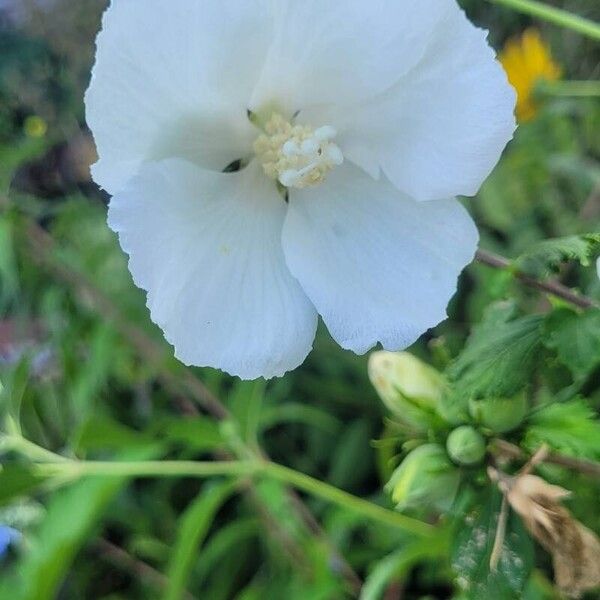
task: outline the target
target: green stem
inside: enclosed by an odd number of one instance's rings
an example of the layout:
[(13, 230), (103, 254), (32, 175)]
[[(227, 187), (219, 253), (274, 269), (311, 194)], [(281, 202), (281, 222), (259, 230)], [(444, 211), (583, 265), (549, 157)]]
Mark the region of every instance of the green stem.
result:
[(103, 461), (64, 461), (53, 463), (40, 463), (36, 465), (36, 472), (47, 477), (63, 477), (68, 480), (88, 476), (123, 477), (200, 477), (223, 476), (243, 477), (254, 476), (265, 476), (287, 484), (349, 510), (359, 513), (368, 518), (422, 537), (432, 535), (435, 529), (430, 525), (377, 505), (314, 478), (281, 465), (266, 461), (253, 460), (212, 462), (180, 461), (107, 462)]
[(344, 491), (336, 487), (284, 466), (272, 462), (265, 464), (264, 471), (266, 475), (316, 496), (390, 526), (398, 528), (419, 536), (431, 536), (435, 530), (433, 526), (385, 508)]
[(536, 0), (488, 0), (489, 2), (505, 6), (529, 15), (572, 30), (600, 41), (600, 24), (590, 20), (571, 13), (565, 10), (553, 7)]
[(5, 450), (11, 450), (17, 452), (27, 457), (33, 461), (48, 462), (52, 463), (57, 462), (66, 463), (71, 461), (60, 455), (45, 449), (30, 441), (18, 435), (7, 435), (5, 436), (0, 436), (0, 449)]
[(70, 461), (57, 463), (42, 463), (35, 466), (36, 472), (44, 476), (54, 476), (63, 475), (69, 477), (101, 476), (106, 477), (182, 477), (245, 476), (254, 474), (257, 470), (257, 463), (249, 461), (221, 461), (211, 462), (189, 461), (150, 461), (130, 462), (108, 461)]
[(540, 81), (536, 86), (536, 94), (547, 96), (562, 97), (600, 97), (600, 81), (571, 81)]

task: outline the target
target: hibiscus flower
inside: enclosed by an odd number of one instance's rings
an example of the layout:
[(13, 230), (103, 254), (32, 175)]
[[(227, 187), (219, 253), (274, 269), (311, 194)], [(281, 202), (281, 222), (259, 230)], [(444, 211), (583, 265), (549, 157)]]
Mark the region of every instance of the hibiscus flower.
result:
[(302, 363), (312, 347), (319, 313), (333, 337), (343, 347), (362, 354), (379, 342), (388, 350), (403, 349), (444, 318), (461, 270), (472, 260), (478, 240), (476, 227), (455, 196), (475, 194), (514, 132), (514, 93), (486, 40), (486, 32), (472, 26), (454, 0), (112, 0), (97, 41), (97, 59), (86, 100), (88, 121), (96, 140), (100, 160), (93, 168), (94, 180), (112, 195), (108, 223), (118, 234), (136, 284), (147, 292), (150, 313), (183, 363), (219, 368), (243, 378), (279, 376)]

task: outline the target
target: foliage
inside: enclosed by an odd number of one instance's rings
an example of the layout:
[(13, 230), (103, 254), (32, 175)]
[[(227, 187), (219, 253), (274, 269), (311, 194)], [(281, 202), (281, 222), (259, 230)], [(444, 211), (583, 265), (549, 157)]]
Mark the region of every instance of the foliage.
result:
[[(90, 67), (92, 34), (98, 27), (102, 2), (55, 0), (53, 9), (15, 27), (0, 20), (0, 427), (0, 522), (22, 533), (0, 557), (0, 600), (59, 598), (208, 598), (212, 600), (380, 598), (557, 598), (549, 557), (512, 510), (498, 539), (503, 491), (487, 477), (490, 464), (513, 476), (543, 444), (571, 460), (600, 461), (600, 310), (578, 308), (525, 285), (514, 276), (516, 270), (541, 279), (552, 277), (598, 302), (600, 285), (594, 263), (599, 252), (600, 106), (592, 99), (549, 99), (537, 118), (520, 128), (502, 161), (474, 200), (465, 201), (481, 229), (482, 246), (513, 259), (513, 269), (497, 270), (473, 263), (462, 279), (448, 320), (408, 350), (392, 380), (375, 383), (384, 403), (368, 380), (368, 359), (339, 350), (322, 328), (307, 364), (279, 381), (246, 383), (211, 370), (183, 368), (148, 317), (144, 295), (134, 287), (114, 235), (106, 228), (106, 198), (88, 179), (94, 149), (83, 125), (81, 96)], [(568, 508), (589, 528), (599, 532), (598, 481), (573, 469), (546, 462), (537, 469), (544, 478), (574, 492)], [(590, 79), (600, 58), (598, 46), (553, 27), (543, 31), (568, 75)], [(499, 44), (531, 23), (528, 19), (492, 4), (466, 0), (463, 4)], [(163, 465), (160, 476), (127, 472), (81, 477), (72, 466), (98, 460), (115, 470), (154, 459)], [(227, 459), (241, 462), (245, 472), (204, 478), (174, 472)], [(574, 0), (563, 5), (600, 20), (596, 2)], [(267, 456), (291, 471), (260, 471)], [(31, 116), (42, 118), (49, 131), (25, 127)], [(496, 539), (502, 541), (497, 569), (489, 567)], [(228, 414), (217, 420), (210, 398), (217, 398)]]

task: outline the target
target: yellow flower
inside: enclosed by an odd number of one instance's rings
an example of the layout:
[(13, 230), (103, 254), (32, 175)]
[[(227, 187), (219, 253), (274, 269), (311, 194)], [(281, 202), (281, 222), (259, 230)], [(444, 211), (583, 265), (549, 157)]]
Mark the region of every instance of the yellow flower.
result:
[(521, 36), (508, 41), (499, 56), (501, 62), (507, 73), (509, 81), (517, 91), (517, 103), (516, 114), (519, 121), (526, 121), (532, 119), (537, 113), (539, 107), (534, 97), (534, 90), (537, 83), (542, 80), (547, 81), (555, 81), (561, 77), (562, 71), (558, 64), (553, 60), (549, 46), (542, 38), (539, 31), (535, 29), (528, 29)]
[(46, 122), (40, 117), (35, 115), (27, 117), (24, 123), (24, 128), (25, 134), (29, 137), (36, 138), (40, 138), (45, 136), (48, 130), (48, 126)]

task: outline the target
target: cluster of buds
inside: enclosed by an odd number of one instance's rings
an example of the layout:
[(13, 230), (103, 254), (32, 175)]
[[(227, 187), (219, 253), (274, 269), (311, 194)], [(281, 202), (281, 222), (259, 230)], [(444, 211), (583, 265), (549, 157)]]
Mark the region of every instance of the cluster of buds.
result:
[(393, 473), (386, 487), (398, 509), (403, 510), (416, 507), (425, 507), (442, 511), (447, 510), (454, 500), (464, 469), (479, 467), (484, 463), (487, 451), (488, 438), (517, 429), (528, 413), (528, 402), (525, 394), (521, 393), (512, 398), (472, 399), (462, 402), (461, 408), (448, 405), (452, 390), (442, 374), (411, 354), (405, 352), (395, 353), (385, 351), (372, 353), (369, 363), (369, 377), (382, 401), (392, 414), (392, 419), (407, 436), (403, 441), (410, 450)]

